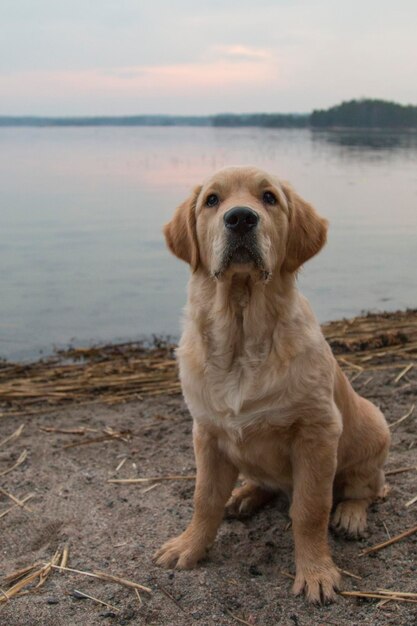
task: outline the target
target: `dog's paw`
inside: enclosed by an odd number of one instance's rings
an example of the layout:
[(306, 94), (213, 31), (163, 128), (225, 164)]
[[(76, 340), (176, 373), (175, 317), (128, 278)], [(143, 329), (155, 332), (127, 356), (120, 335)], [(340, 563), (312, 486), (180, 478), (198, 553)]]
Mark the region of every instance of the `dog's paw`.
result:
[(275, 493), (267, 490), (257, 485), (250, 483), (247, 483), (235, 489), (225, 507), (225, 517), (243, 519), (249, 517), (270, 501), (275, 497)]
[(200, 559), (206, 554), (206, 547), (198, 545), (185, 532), (180, 535), (166, 542), (154, 555), (153, 559), (156, 564), (162, 567), (168, 568), (185, 569), (191, 569), (195, 567)]
[(304, 593), (308, 601), (317, 604), (327, 604), (336, 600), (336, 591), (339, 589), (341, 577), (339, 572), (331, 560), (324, 563), (318, 563), (314, 565), (304, 566), (298, 566), (295, 581), (293, 587), (293, 594), (298, 595)]
[(344, 500), (338, 504), (333, 515), (331, 523), (332, 528), (337, 534), (341, 534), (353, 539), (357, 539), (364, 536), (367, 523), (367, 500), (352, 500)]

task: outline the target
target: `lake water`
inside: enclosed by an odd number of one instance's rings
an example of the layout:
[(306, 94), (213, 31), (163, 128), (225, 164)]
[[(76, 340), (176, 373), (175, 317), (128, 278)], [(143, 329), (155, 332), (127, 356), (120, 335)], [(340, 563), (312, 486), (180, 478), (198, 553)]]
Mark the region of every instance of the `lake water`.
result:
[(187, 267), (167, 252), (160, 229), (178, 204), (201, 179), (222, 166), (234, 164), (256, 164), (292, 182), (295, 188), (330, 220), (329, 243), (320, 255), (305, 266), (299, 282), (321, 321), (358, 314), (362, 311), (417, 307), (416, 273), (417, 261), (417, 134), (315, 132), (307, 130), (180, 128), (78, 128), (0, 129), (0, 357), (24, 359), (51, 352), (54, 346), (135, 339), (157, 334), (179, 335), (180, 313), (186, 298)]

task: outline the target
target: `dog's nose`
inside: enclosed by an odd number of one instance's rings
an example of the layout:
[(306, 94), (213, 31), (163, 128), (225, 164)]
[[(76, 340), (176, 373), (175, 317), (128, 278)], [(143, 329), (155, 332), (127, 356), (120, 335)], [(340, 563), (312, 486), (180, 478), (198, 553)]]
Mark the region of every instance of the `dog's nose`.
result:
[(238, 234), (244, 234), (255, 228), (259, 221), (259, 217), (257, 213), (248, 207), (234, 207), (226, 212), (224, 215), (224, 223), (226, 228)]

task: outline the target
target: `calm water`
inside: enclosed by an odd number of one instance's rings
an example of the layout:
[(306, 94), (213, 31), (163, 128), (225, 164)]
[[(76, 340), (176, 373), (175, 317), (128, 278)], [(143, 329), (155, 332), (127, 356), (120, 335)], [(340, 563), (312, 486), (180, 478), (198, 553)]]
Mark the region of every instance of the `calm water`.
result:
[(309, 297), (321, 321), (357, 314), (365, 309), (392, 309), (417, 306), (416, 274), (417, 260), (417, 135), (331, 133), (290, 130), (183, 128), (95, 128), (87, 129), (0, 129), (0, 356), (17, 359), (30, 358), (42, 351), (50, 352), (53, 346), (130, 339), (159, 334), (178, 335), (180, 312), (185, 300), (187, 267), (167, 254), (160, 228), (193, 185), (218, 168), (232, 164), (256, 164), (287, 179), (331, 221), (329, 243), (322, 253), (305, 267), (299, 282), (303, 291)]

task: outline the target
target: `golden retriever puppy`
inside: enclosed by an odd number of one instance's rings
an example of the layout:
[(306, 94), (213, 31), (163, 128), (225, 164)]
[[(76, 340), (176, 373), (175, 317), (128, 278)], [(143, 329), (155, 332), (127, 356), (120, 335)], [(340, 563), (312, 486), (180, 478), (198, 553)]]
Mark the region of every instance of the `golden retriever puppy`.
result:
[[(326, 240), (327, 222), (285, 183), (254, 167), (226, 168), (208, 179), (179, 207), (164, 230), (167, 243), (172, 252), (191, 266), (184, 330), (177, 350), (183, 394), (194, 421), (193, 436), (197, 470), (193, 517), (186, 531), (166, 543), (155, 555), (156, 562), (164, 567), (193, 568), (214, 540), (226, 508), (236, 515), (252, 513), (279, 491), (288, 493), (295, 546), (296, 576), (293, 589), (296, 594), (304, 592), (312, 602), (332, 601), (341, 578), (331, 556), (328, 543), (328, 526), (333, 502), (335, 506), (332, 523), (336, 530), (357, 537), (365, 530), (368, 504), (384, 492), (383, 466), (391, 440), (385, 419), (377, 407), (357, 394), (341, 371), (306, 299), (297, 291), (296, 278), (300, 266), (320, 251)], [(240, 472), (246, 480), (242, 487), (233, 490)]]

